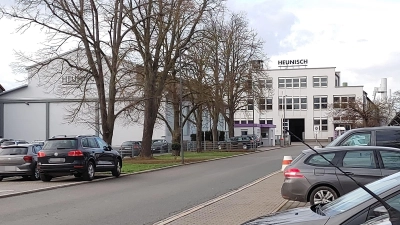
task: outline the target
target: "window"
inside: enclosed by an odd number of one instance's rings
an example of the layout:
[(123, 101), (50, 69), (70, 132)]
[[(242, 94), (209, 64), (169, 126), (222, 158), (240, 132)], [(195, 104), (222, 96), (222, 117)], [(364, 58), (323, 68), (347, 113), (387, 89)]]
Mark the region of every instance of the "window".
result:
[[(284, 109), (284, 106), (286, 106), (286, 109), (289, 110), (306, 110), (307, 108), (307, 98), (305, 97), (280, 97), (278, 101), (279, 106), (278, 106), (280, 110)], [(285, 99), (285, 103), (284, 101)]]
[(262, 110), (271, 110), (273, 109), (272, 104), (272, 100), (273, 102), (272, 98), (263, 98), (259, 99), (259, 109)]
[(82, 147), (87, 148), (89, 147), (88, 139), (86, 138), (85, 138), (81, 139), (81, 141)]
[(262, 88), (271, 89), (273, 86), (273, 82), (272, 78), (269, 78), (265, 80), (259, 80), (260, 86)]
[[(28, 152), (28, 148), (26, 147), (13, 147), (11, 148), (3, 148), (1, 152), (0, 150), (0, 155), (26, 155)], [(6, 157), (5, 159), (7, 159)]]
[(253, 99), (248, 99), (247, 102), (247, 109), (249, 110), (253, 110), (254, 108), (254, 103)]
[(333, 99), (334, 104), (334, 108), (347, 108), (349, 105), (350, 103), (350, 107), (353, 104), (355, 104), (355, 97), (353, 96), (334, 96)]
[(287, 119), (283, 119), (282, 122), (282, 126), (283, 130), (288, 129), (289, 129), (289, 120)]
[(327, 87), (328, 85), (328, 81), (326, 76), (324, 77), (315, 77), (314, 75), (313, 80), (313, 87)]
[(400, 131), (396, 130), (377, 130), (376, 133), (376, 145), (378, 146), (382, 146), (391, 147), (400, 148)]
[(235, 120), (234, 123), (235, 124), (240, 124), (240, 121)]
[(102, 139), (98, 137), (94, 138), (96, 139), (101, 149), (105, 148), (103, 147), (108, 147), (108, 144)]
[(53, 149), (76, 149), (78, 141), (75, 139), (51, 139), (46, 141), (42, 149), (44, 150)]
[(380, 154), (382, 159), (383, 165), (385, 169), (390, 169), (399, 170), (400, 168), (400, 163), (399, 165), (400, 157), (400, 152), (388, 151), (380, 151)]
[(255, 122), (252, 120), (248, 120), (247, 123), (249, 124), (253, 124)]
[(314, 118), (314, 125), (316, 125), (320, 126), (321, 131), (328, 131), (328, 119), (322, 118)]
[[(309, 164), (317, 166), (331, 166), (331, 164), (324, 159), (324, 158), (319, 155), (314, 155), (308, 160), (307, 164)], [(326, 154), (322, 154), (325, 158), (332, 162), (335, 156), (335, 153), (324, 153)]]
[(93, 138), (89, 138), (87, 139), (88, 141), (89, 147), (92, 148), (99, 148), (99, 146), (95, 139)]
[(327, 109), (327, 104), (328, 106), (327, 99), (329, 97), (325, 96), (314, 96), (314, 109)]
[(273, 124), (273, 119), (260, 119), (260, 124)]
[(340, 144), (342, 146), (366, 146), (370, 145), (371, 134), (369, 133), (356, 133), (349, 136), (345, 141)]
[(295, 78), (278, 78), (278, 87), (281, 88), (306, 88), (307, 86), (307, 78), (305, 77), (299, 77)]
[(240, 124), (247, 124), (247, 122), (248, 121), (244, 120), (239, 121), (242, 123)]
[[(246, 130), (241, 130), (241, 135), (247, 135), (248, 133), (248, 131)], [(240, 141), (243, 139), (241, 138), (240, 136), (238, 140)], [(239, 139), (240, 139), (241, 140), (239, 140)]]
[(343, 167), (358, 168), (376, 168), (375, 158), (374, 153), (375, 152), (371, 150), (369, 151), (347, 151), (343, 159)]

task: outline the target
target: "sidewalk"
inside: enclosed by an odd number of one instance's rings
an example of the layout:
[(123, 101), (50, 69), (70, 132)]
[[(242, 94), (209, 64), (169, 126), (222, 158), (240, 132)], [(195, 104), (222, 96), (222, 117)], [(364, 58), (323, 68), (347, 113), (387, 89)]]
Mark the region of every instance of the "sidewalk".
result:
[(281, 208), (286, 201), (281, 197), (280, 192), (281, 185), (283, 181), (283, 176), (281, 172), (277, 172), (271, 176), (262, 178), (255, 184), (225, 198), (201, 208), (197, 208), (181, 213), (169, 218), (171, 220), (162, 221), (155, 223), (160, 225), (164, 224), (173, 225), (185, 225), (189, 224), (194, 225), (209, 225), (232, 224), (230, 225), (240, 224), (254, 218), (275, 212)]

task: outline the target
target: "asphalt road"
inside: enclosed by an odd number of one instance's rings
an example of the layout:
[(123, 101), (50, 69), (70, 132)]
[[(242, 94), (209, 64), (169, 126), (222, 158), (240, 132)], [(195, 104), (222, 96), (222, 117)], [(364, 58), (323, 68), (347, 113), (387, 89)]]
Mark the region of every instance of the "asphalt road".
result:
[(114, 179), (30, 194), (1, 199), (0, 204), (0, 225), (38, 224), (43, 225), (58, 225), (83, 224), (87, 225), (124, 224), (151, 224), (184, 210), (240, 187), (257, 179), (280, 169), (282, 161), (284, 155), (297, 156), (304, 146), (296, 146), (288, 148), (275, 150), (238, 157), (190, 165)]

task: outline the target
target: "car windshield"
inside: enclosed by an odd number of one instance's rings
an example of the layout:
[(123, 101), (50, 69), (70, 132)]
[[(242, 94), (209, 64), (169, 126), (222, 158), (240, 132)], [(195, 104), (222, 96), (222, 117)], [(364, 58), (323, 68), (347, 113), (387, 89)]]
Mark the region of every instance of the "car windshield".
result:
[(1, 150), (0, 151), (0, 155), (26, 155), (28, 151), (28, 148), (26, 147), (14, 147), (12, 148), (4, 148)]
[(153, 144), (158, 144), (163, 143), (163, 140), (153, 140)]
[[(341, 197), (323, 206), (321, 209), (324, 214), (328, 216), (333, 216), (349, 210), (373, 198), (371, 195), (361, 188), (357, 188), (357, 189), (344, 195)], [(368, 184), (366, 187), (373, 192), (378, 195), (382, 194), (382, 193), (395, 187), (400, 183), (400, 172), (388, 176), (381, 179)]]
[(55, 139), (51, 140), (47, 140), (42, 149), (44, 150), (48, 150), (50, 149), (54, 150), (59, 149), (76, 149), (77, 147), (77, 143), (78, 143), (76, 139)]

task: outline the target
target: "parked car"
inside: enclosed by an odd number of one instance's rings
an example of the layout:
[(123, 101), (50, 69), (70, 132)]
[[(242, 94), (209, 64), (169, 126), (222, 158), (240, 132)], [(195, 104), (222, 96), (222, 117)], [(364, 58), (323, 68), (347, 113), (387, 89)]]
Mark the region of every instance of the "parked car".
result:
[(325, 147), (338, 146), (360, 146), (358, 145), (367, 146), (382, 146), (400, 148), (400, 126), (384, 126), (380, 127), (376, 127), (360, 128), (350, 130), (346, 132), (331, 142)]
[(153, 153), (164, 153), (168, 152), (171, 145), (165, 140), (163, 139), (154, 139), (153, 141), (152, 139), (152, 144), (151, 149)]
[[(284, 182), (281, 188), (281, 194), (283, 198), (296, 201), (306, 202), (310, 202), (311, 205), (321, 203), (327, 203), (359, 187), (353, 181), (343, 174), (336, 168), (331, 165), (322, 157), (310, 149), (305, 150), (288, 165), (284, 171)], [(315, 149), (323, 156), (359, 182), (364, 185), (388, 175), (398, 172), (400, 169), (400, 149), (387, 147), (359, 146), (349, 146), (345, 147), (329, 147), (322, 149)]]
[(254, 142), (252, 138), (249, 136), (234, 136), (236, 137), (232, 137), (225, 140), (227, 141), (224, 141), (218, 142), (218, 149), (248, 149), (252, 148)]
[(3, 142), (8, 141), (12, 141), (13, 139), (0, 138), (0, 146)]
[(250, 135), (242, 135), (242, 137), (245, 136), (247, 136), (251, 138), (254, 142), (254, 143), (258, 144), (254, 147), (260, 147), (261, 145), (261, 139), (258, 135), (254, 134)]
[(38, 167), (41, 180), (46, 182), (51, 181), (53, 177), (69, 175), (73, 175), (76, 177), (81, 177), (85, 180), (90, 181), (94, 178), (96, 172), (102, 172), (111, 171), (113, 176), (119, 177), (121, 173), (122, 161), (121, 155), (99, 137), (92, 135), (84, 135), (72, 136), (63, 135), (50, 138), (45, 143), (42, 149), (38, 154)]
[(367, 221), (367, 222), (360, 224), (363, 225), (392, 225), (392, 222), (389, 220), (390, 218), (388, 214), (384, 214), (386, 215), (379, 216)]
[(15, 145), (25, 144), (29, 144), (30, 143), (24, 140), (7, 140), (9, 141), (5, 141), (1, 143), (0, 148), (2, 148), (6, 146)]
[(122, 143), (120, 148), (119, 150), (122, 157), (128, 156), (132, 157), (134, 156), (138, 156), (140, 153), (142, 149), (141, 145), (141, 141), (126, 141)]
[(42, 146), (37, 144), (22, 144), (20, 145), (16, 145), (4, 146), (0, 151), (0, 182), (3, 178), (8, 177), (21, 176), (25, 178), (29, 178), (32, 180), (36, 180), (40, 179), (39, 174), (37, 167), (37, 153), (41, 150)]
[[(358, 188), (327, 204), (317, 204), (310, 207), (304, 207), (292, 209), (260, 217), (244, 223), (242, 225), (271, 225), (273, 224), (286, 225), (356, 225), (361, 224), (375, 217), (382, 210), (382, 206), (377, 200), (364, 190), (362, 188)], [(384, 200), (392, 207), (400, 211), (400, 171), (391, 175), (375, 181), (366, 185), (367, 188)]]

